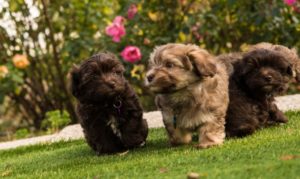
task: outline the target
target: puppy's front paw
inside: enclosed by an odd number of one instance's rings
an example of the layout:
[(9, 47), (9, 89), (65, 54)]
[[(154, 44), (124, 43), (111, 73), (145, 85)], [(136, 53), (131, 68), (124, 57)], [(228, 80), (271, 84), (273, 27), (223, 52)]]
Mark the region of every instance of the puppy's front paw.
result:
[(194, 145), (195, 148), (200, 149), (204, 149), (209, 148), (209, 146), (205, 144), (198, 144)]
[(215, 143), (199, 143), (201, 144), (197, 144), (194, 146), (198, 149), (203, 149), (210, 148), (210, 147), (222, 145), (223, 144)]
[(171, 138), (170, 140), (169, 138), (169, 142), (172, 147), (176, 147), (182, 145), (182, 144), (179, 140), (175, 138)]
[(191, 142), (192, 138), (192, 133), (183, 129), (177, 129), (179, 128), (175, 129), (174, 133), (171, 135), (169, 139), (171, 146), (176, 146), (180, 145), (189, 144)]

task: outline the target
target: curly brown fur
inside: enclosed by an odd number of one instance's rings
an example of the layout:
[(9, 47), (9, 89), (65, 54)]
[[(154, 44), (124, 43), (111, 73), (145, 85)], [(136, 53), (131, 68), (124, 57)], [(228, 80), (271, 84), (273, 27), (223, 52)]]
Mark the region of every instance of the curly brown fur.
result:
[(268, 42), (263, 42), (250, 46), (250, 47), (248, 51), (250, 51), (258, 49), (265, 49), (275, 51), (278, 53), (280, 53), (292, 64), (293, 70), (293, 75), (297, 81), (298, 82), (300, 82), (300, 59), (297, 53), (296, 49), (293, 48), (291, 49), (282, 45), (267, 43)]
[(86, 60), (78, 67), (74, 67), (71, 73), (72, 77), (72, 83), (71, 87), (72, 93), (78, 100), (77, 112), (80, 119), (80, 123), (84, 131), (85, 137), (87, 142), (94, 151), (98, 154), (120, 152), (144, 144), (148, 133), (148, 128), (147, 123), (142, 117), (143, 113), (142, 108), (135, 93), (123, 76), (124, 68), (114, 55), (109, 53), (99, 53)]
[(225, 130), (226, 128), (226, 136), (231, 137), (242, 137), (253, 133), (258, 129), (273, 124), (287, 122), (287, 119), (281, 111), (279, 110), (274, 102), (274, 96), (284, 92), (288, 87), (288, 82), (292, 79), (293, 71), (293, 66), (287, 58), (281, 53), (275, 51), (262, 48), (263, 49), (254, 49), (243, 54), (232, 54), (228, 55), (226, 60), (226, 55), (221, 56), (220, 60), (230, 62), (233, 66), (234, 71), (230, 78), (229, 87), (229, 93), (230, 101), (227, 112)]
[(169, 140), (172, 145), (187, 144), (191, 142), (192, 138), (192, 133), (196, 131), (199, 136), (198, 148), (205, 148), (222, 144), (225, 136), (224, 126), (226, 113), (228, 102), (228, 77), (224, 63), (219, 63), (216, 59), (205, 50), (200, 48), (195, 45), (171, 44), (167, 44), (156, 48), (150, 57), (149, 64), (149, 69), (147, 73), (146, 85), (156, 94), (156, 101), (157, 107), (161, 110), (163, 117), (163, 121), (168, 134)]

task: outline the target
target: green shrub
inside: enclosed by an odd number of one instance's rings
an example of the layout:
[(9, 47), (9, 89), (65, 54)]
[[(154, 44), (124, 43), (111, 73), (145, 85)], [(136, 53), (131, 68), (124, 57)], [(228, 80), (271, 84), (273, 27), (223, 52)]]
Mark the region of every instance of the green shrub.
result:
[(19, 139), (28, 137), (30, 135), (30, 131), (26, 128), (20, 128), (22, 129), (18, 129), (14, 134), (14, 138)]
[(46, 117), (44, 121), (43, 119), (42, 126), (42, 128), (46, 129), (46, 130), (50, 133), (56, 132), (61, 129), (67, 125), (71, 122), (70, 116), (67, 111), (63, 111), (62, 113), (58, 110), (54, 110), (56, 111), (50, 111), (46, 113)]

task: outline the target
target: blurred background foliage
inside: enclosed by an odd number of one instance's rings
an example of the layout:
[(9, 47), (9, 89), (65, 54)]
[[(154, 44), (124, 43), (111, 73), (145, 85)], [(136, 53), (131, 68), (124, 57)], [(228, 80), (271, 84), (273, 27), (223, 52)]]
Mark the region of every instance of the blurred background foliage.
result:
[[(126, 76), (137, 92), (146, 111), (155, 110), (152, 94), (143, 85), (148, 56), (156, 45), (172, 42), (187, 43), (194, 43), (209, 50), (213, 54), (217, 54), (241, 50), (249, 44), (254, 44), (263, 41), (285, 45), (291, 47), (300, 48), (300, 25), (299, 21), (300, 15), (299, 7), (300, 3), (292, 0), (268, 0), (264, 1), (256, 0), (243, 1), (235, 0), (135, 0), (71, 0), (0, 0), (0, 116), (0, 135), (7, 134), (7, 131), (19, 131), (18, 136), (26, 135), (25, 128), (31, 131), (39, 131), (42, 127), (42, 121), (46, 119), (57, 118), (69, 116), (72, 124), (77, 122), (74, 99), (70, 94), (68, 88), (69, 79), (68, 74), (73, 64), (78, 64), (83, 60), (100, 51), (110, 51), (117, 55), (126, 67)], [(126, 33), (119, 42), (114, 42), (111, 37), (106, 34), (105, 30), (113, 21), (116, 16), (123, 16)], [(139, 61), (132, 63), (124, 60), (120, 55), (123, 49), (130, 45), (138, 47), (143, 57)], [(128, 10), (133, 4), (137, 11), (132, 17), (128, 17)], [(299, 92), (300, 87), (292, 83), (290, 93)], [(60, 111), (60, 116), (56, 111)]]

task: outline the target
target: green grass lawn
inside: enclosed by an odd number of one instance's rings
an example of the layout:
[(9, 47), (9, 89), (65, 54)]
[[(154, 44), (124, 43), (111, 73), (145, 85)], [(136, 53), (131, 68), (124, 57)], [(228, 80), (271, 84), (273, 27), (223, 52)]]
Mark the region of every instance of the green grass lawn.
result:
[(186, 178), (188, 172), (196, 172), (200, 174), (201, 178), (291, 178), (300, 178), (300, 112), (287, 112), (290, 120), (288, 124), (274, 127), (262, 130), (247, 138), (226, 140), (223, 146), (202, 150), (197, 150), (191, 146), (187, 146), (172, 148), (168, 146), (164, 129), (151, 129), (146, 147), (130, 151), (125, 155), (96, 156), (83, 140), (67, 142), (62, 142), (46, 145), (40, 145), (25, 147), (4, 151), (0, 151), (0, 177), (23, 178), (154, 178)]

